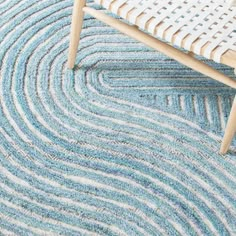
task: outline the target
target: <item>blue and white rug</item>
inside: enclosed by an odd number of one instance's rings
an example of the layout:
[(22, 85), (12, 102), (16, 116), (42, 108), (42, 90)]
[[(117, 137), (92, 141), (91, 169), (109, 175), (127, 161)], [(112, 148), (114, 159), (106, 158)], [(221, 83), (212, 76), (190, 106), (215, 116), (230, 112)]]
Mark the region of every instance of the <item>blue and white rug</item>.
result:
[[(220, 156), (218, 152), (235, 91), (199, 74), (123, 35), (89, 16), (85, 17), (84, 28), (77, 58), (77, 66), (73, 72), (66, 69), (71, 14), (73, 0), (0, 0), (0, 174), (0, 235), (181, 235), (236, 235), (236, 152), (234, 147), (226, 156)], [(206, 61), (229, 76), (233, 77), (233, 71), (227, 67)]]

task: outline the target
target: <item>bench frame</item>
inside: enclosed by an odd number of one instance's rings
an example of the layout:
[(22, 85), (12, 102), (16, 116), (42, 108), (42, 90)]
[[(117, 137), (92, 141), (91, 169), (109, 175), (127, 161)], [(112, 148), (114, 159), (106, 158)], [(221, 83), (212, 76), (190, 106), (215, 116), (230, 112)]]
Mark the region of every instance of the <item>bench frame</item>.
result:
[[(71, 29), (70, 42), (68, 61), (68, 68), (72, 70), (75, 64), (77, 51), (78, 49), (83, 22), (84, 17), (84, 13), (87, 13), (99, 20), (127, 35), (162, 53), (191, 68), (209, 77), (225, 84), (235, 89), (236, 89), (236, 81), (195, 58), (193, 53), (185, 53), (173, 47), (168, 44), (161, 41), (140, 30), (135, 26), (129, 25), (119, 20), (109, 16), (102, 12), (86, 6), (86, 0), (75, 0), (73, 9)], [(235, 96), (225, 133), (222, 144), (220, 150), (220, 154), (225, 154), (228, 150), (235, 134), (236, 130), (236, 96)], [(235, 69), (235, 75), (236, 73), (236, 67)]]

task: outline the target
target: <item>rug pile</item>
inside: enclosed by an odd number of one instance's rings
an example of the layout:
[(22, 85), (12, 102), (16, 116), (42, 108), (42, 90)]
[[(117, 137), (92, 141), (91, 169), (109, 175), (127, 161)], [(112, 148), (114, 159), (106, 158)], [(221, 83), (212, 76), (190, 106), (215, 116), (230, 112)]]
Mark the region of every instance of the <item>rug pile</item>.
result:
[[(72, 0), (0, 0), (0, 234), (5, 235), (177, 235), (236, 235), (236, 152), (233, 148), (225, 157), (218, 154), (220, 143), (231, 106), (235, 91), (199, 74), (123, 35), (89, 16), (85, 16), (84, 27), (75, 70), (71, 71), (66, 68), (72, 5)], [(214, 63), (214, 67), (233, 77), (233, 70)], [(204, 61), (212, 65), (212, 61)]]

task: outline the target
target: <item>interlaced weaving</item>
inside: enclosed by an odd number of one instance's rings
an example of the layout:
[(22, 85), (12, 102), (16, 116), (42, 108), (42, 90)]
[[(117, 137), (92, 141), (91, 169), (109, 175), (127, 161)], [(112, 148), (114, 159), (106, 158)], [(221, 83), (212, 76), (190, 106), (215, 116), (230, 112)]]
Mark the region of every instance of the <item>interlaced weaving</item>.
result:
[(184, 48), (197, 54), (213, 60), (220, 63), (222, 55), (229, 50), (236, 51), (236, 8), (228, 6), (224, 0), (156, 0), (94, 0), (100, 5), (130, 22), (132, 24), (137, 25), (140, 29), (145, 30), (154, 36), (180, 47)]

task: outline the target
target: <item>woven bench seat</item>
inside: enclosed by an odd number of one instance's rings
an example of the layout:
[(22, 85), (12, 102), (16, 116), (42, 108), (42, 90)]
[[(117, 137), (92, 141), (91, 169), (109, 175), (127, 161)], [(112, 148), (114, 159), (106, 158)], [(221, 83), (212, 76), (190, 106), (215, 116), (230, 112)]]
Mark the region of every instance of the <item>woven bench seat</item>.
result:
[(201, 56), (232, 67), (236, 67), (236, 9), (228, 7), (224, 0), (168, 0), (95, 0), (95, 2), (131, 23), (148, 32), (152, 35), (160, 39), (163, 39), (172, 44), (178, 46)]

